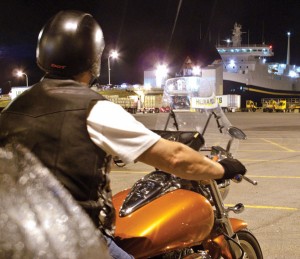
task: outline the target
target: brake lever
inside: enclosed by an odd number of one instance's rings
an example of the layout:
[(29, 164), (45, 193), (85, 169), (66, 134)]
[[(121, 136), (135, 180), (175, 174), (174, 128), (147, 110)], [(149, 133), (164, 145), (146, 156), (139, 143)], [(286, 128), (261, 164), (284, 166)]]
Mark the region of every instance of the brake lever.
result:
[(233, 181), (238, 183), (242, 181), (243, 179), (250, 183), (254, 185), (256, 185), (259, 183), (255, 180), (253, 180), (244, 175), (239, 174), (237, 175), (232, 179)]
[(255, 180), (253, 180), (244, 175), (243, 176), (242, 175), (243, 179), (254, 185), (257, 185), (259, 183)]

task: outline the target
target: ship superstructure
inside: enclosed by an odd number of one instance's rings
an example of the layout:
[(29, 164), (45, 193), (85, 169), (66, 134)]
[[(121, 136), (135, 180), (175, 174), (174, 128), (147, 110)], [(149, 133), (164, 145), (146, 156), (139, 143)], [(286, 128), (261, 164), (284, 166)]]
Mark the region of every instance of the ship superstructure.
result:
[(227, 40), (225, 45), (220, 45), (216, 47), (222, 59), (223, 67), (223, 90), (224, 94), (240, 94), (244, 103), (248, 98), (260, 103), (261, 98), (271, 97), (273, 96), (282, 98), (289, 97), (300, 97), (300, 67), (289, 65), (289, 45), (288, 48), (287, 64), (271, 63), (267, 63), (266, 61), (268, 57), (274, 56), (273, 47), (265, 44), (242, 44), (242, 26), (236, 23), (235, 22), (231, 40)]

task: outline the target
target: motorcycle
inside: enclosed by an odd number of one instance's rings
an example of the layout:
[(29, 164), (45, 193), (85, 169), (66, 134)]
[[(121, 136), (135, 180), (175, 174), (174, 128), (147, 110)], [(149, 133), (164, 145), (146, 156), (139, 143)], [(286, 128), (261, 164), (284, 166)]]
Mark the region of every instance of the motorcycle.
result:
[[(232, 207), (226, 207), (223, 202), (229, 191), (231, 180), (215, 180), (195, 181), (182, 179), (157, 169), (136, 182), (132, 188), (117, 193), (112, 199), (117, 212), (116, 219), (116, 243), (136, 258), (200, 258), (204, 259), (211, 258), (245, 258), (262, 259), (263, 255), (259, 243), (248, 227), (247, 223), (243, 220), (229, 217), (230, 212), (238, 214), (244, 211), (244, 205), (239, 203)], [(212, 159), (219, 160), (229, 157), (233, 157), (231, 150), (235, 141), (246, 139), (245, 132), (231, 125), (221, 109), (214, 109), (206, 113), (206, 119), (203, 126), (197, 130), (185, 130), (186, 127), (197, 121), (193, 116), (199, 116), (200, 112), (192, 114), (187, 122), (188, 115), (183, 116), (184, 122), (177, 119), (182, 113), (169, 112), (165, 127), (154, 131), (163, 137), (175, 141), (179, 141), (201, 152), (208, 152), (207, 156)], [(220, 135), (227, 136), (226, 149), (219, 145), (207, 146), (204, 137), (212, 121), (216, 122), (217, 130)], [(237, 175), (232, 181), (239, 182), (245, 180), (256, 186), (257, 182), (245, 176)], [(170, 119), (174, 119), (174, 123), (170, 125)], [(215, 140), (215, 134), (211, 139)]]

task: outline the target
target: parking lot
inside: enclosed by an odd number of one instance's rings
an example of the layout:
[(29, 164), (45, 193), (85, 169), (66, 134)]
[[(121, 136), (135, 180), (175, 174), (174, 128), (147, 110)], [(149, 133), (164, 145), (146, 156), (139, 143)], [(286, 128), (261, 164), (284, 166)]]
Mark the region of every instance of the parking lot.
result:
[[(225, 201), (225, 205), (232, 205), (241, 202), (245, 205), (245, 211), (240, 215), (230, 214), (233, 217), (242, 218), (248, 223), (249, 227), (260, 242), (265, 258), (300, 258), (300, 250), (299, 246), (300, 236), (300, 201), (299, 197), (300, 185), (300, 114), (282, 113), (242, 113), (238, 112), (226, 114), (232, 124), (242, 129), (247, 135), (247, 139), (240, 142), (238, 151), (236, 158), (240, 159), (246, 166), (248, 170), (247, 176), (258, 181), (258, 185), (254, 186), (244, 181), (238, 184), (232, 183), (229, 195)], [(114, 167), (111, 177), (113, 190), (114, 193), (129, 187), (138, 179), (154, 168), (138, 163), (136, 164), (129, 164), (122, 168)], [(151, 114), (142, 115), (138, 114), (136, 118), (148, 127), (152, 128), (155, 123), (156, 117), (161, 115)]]

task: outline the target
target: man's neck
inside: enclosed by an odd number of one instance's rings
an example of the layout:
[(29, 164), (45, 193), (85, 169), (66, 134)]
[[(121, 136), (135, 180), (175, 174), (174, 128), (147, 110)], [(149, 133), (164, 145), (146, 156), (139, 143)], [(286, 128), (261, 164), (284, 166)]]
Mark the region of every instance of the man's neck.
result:
[(91, 73), (89, 71), (85, 71), (81, 73), (74, 76), (73, 77), (74, 80), (78, 82), (87, 86), (89, 86), (89, 84), (92, 78)]

